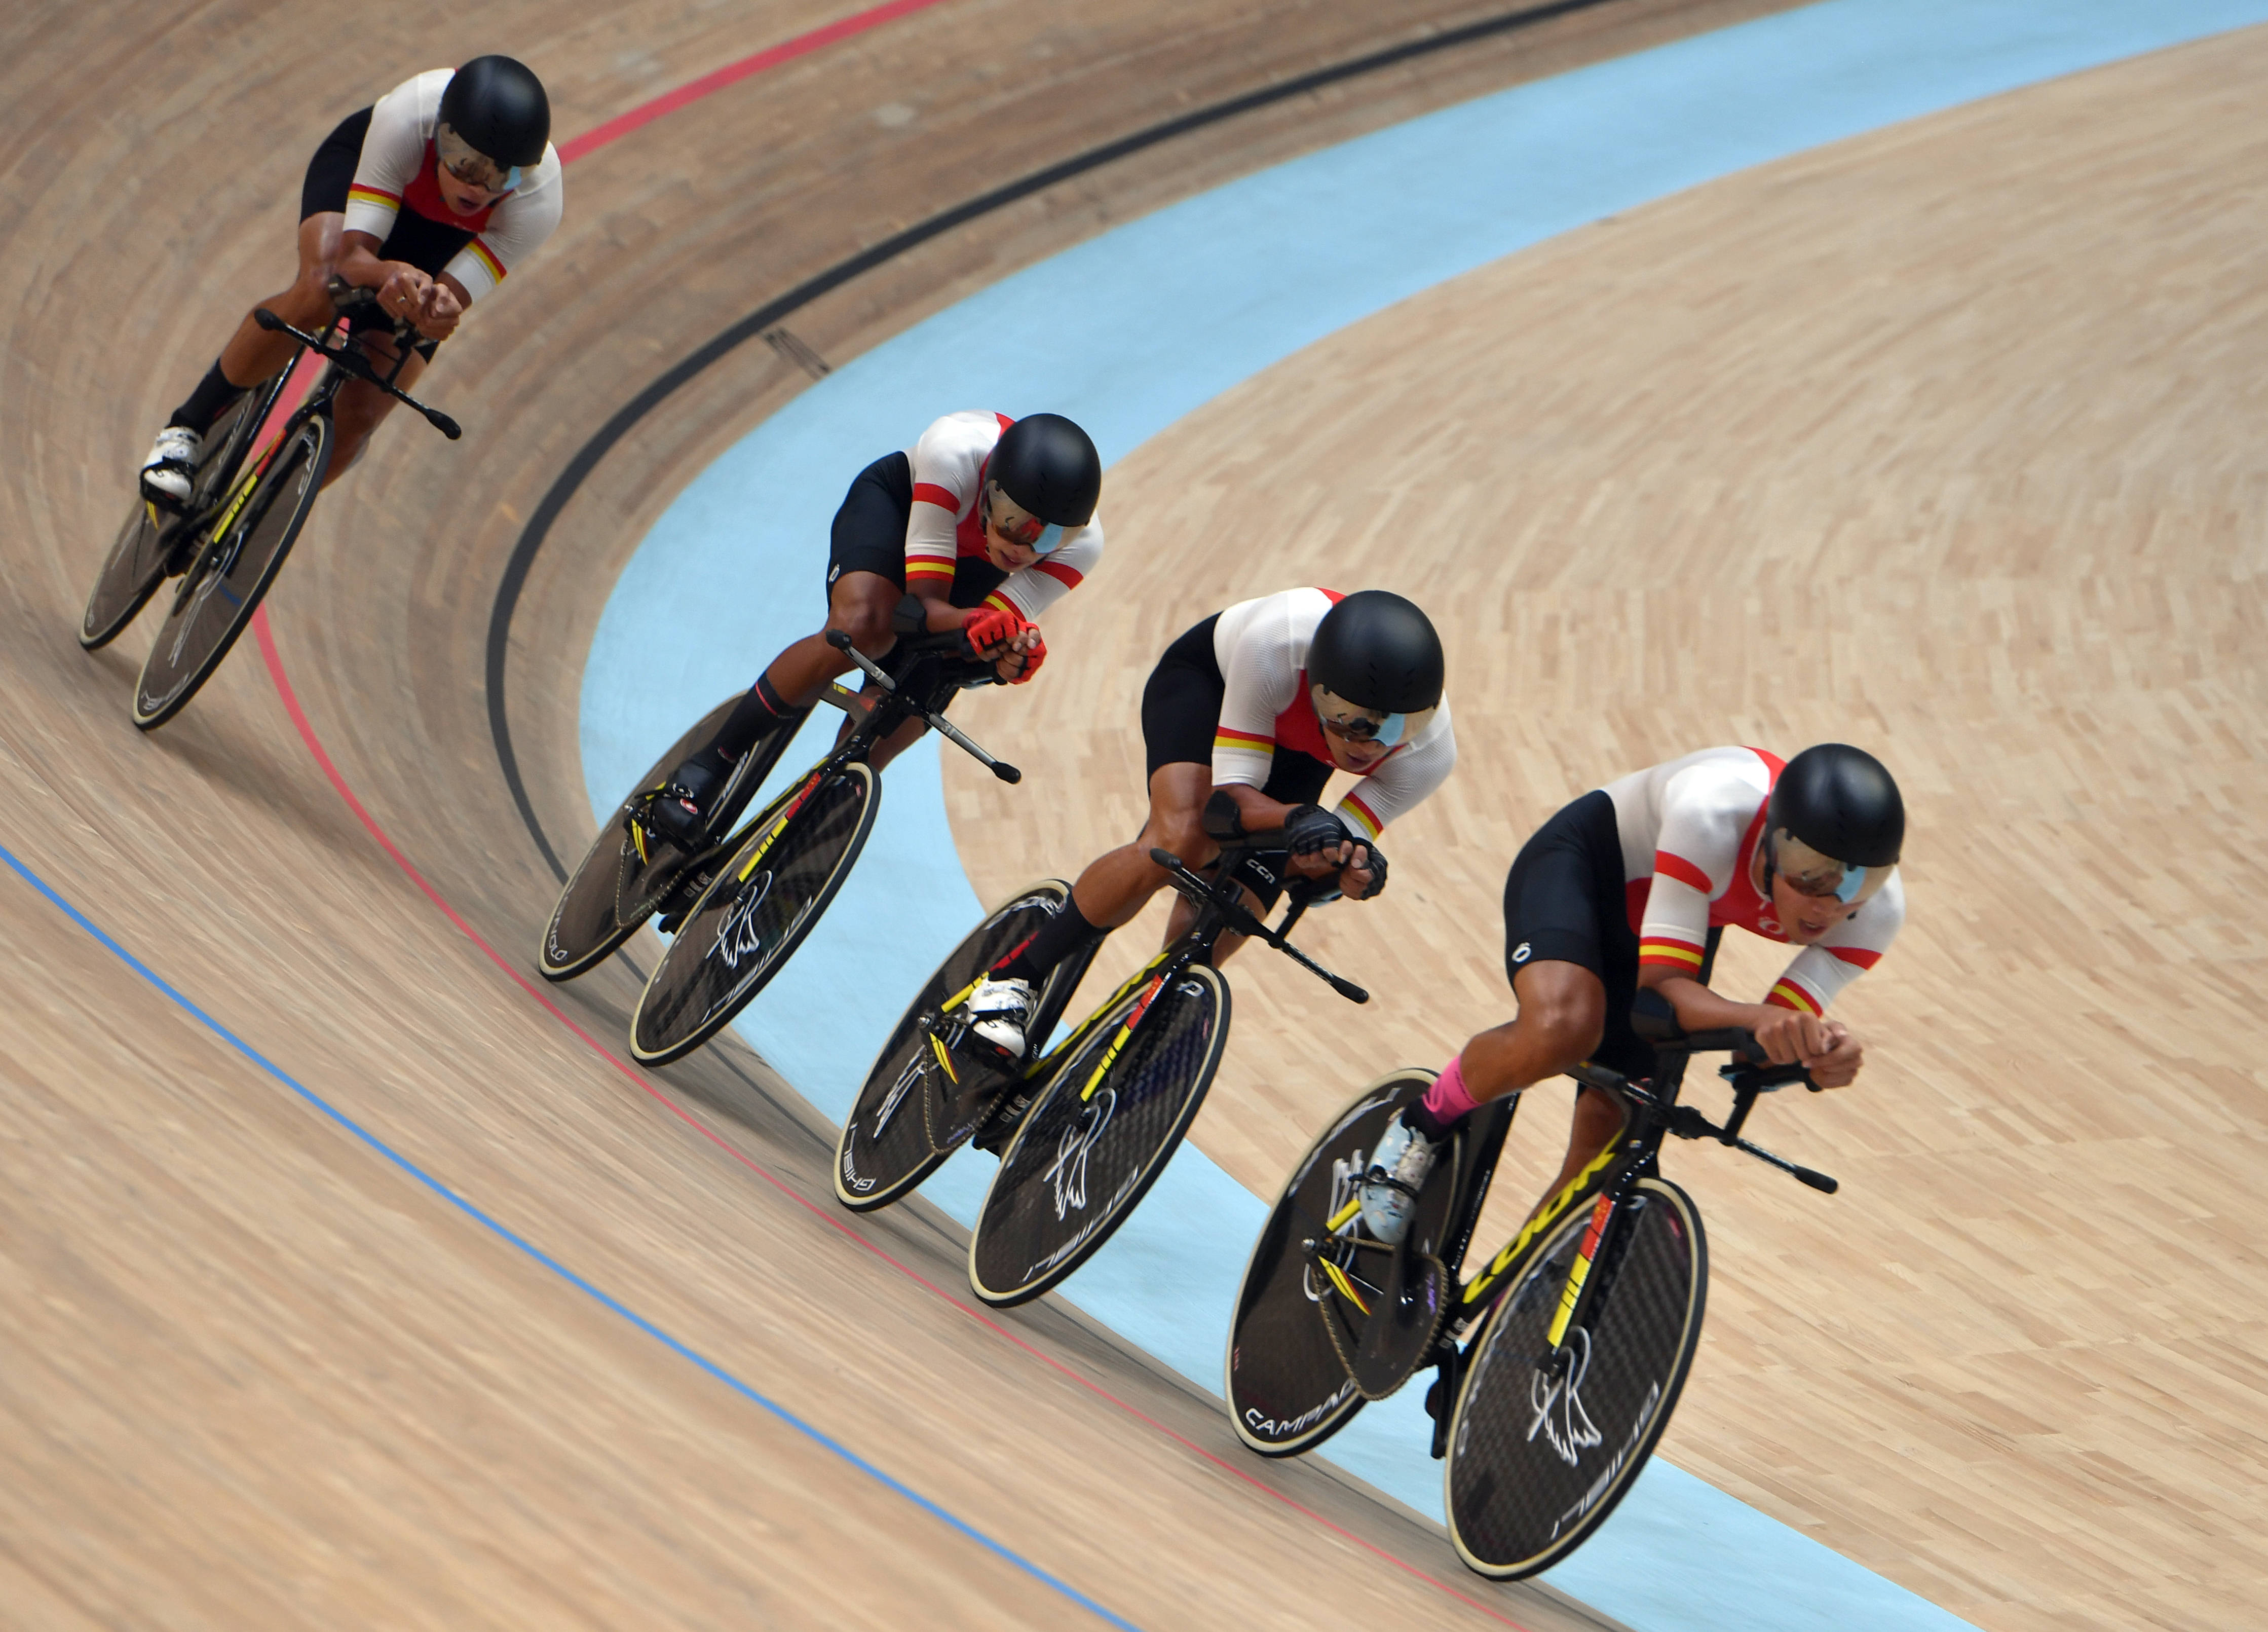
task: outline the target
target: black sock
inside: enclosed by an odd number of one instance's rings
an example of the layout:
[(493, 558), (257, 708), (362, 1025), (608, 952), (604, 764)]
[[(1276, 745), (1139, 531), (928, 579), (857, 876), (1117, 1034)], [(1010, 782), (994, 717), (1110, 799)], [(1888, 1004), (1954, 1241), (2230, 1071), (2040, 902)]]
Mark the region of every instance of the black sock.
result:
[(994, 966), (990, 973), (1003, 978), (1023, 978), (1036, 986), (1057, 965), (1090, 942), (1104, 938), (1109, 930), (1093, 925), (1080, 912), (1074, 898), (1069, 900), (1020, 946)]
[(167, 425), (188, 428), (202, 437), (209, 432), (215, 419), (250, 388), (235, 386), (225, 379), (217, 358), (186, 400), (172, 415)]
[(733, 709), (714, 740), (713, 747), (729, 760), (736, 760), (774, 729), (800, 721), (810, 711), (792, 707), (781, 698), (766, 676), (761, 676)]
[(1440, 1122), (1421, 1097), (1406, 1106), (1401, 1114), (1404, 1125), (1430, 1142), (1437, 1145), (1446, 1141), (1453, 1131), (1455, 1124)]

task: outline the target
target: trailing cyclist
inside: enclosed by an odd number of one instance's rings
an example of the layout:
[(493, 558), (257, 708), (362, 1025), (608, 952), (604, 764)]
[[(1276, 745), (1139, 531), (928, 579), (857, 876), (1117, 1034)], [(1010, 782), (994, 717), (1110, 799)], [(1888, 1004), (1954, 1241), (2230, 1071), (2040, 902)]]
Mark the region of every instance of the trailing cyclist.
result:
[[(1014, 1059), (1024, 1057), (1035, 993), (1050, 969), (1133, 918), (1168, 878), (1149, 853), (1160, 846), (1200, 870), (1219, 858), (1221, 837), (1285, 829), (1288, 858), (1280, 868), (1254, 858), (1239, 866), (1239, 881), (1263, 914), (1293, 879), (1314, 898), (1375, 897), (1387, 883), (1387, 860), (1374, 842), (1387, 823), (1425, 799), (1449, 774), (1456, 757), (1440, 639), (1422, 610), (1402, 596), (1376, 589), (1351, 594), (1305, 587), (1239, 603), (1197, 624), (1167, 648), (1145, 684), (1141, 708), (1151, 809), (1139, 837), (1089, 864), (1061, 911), (994, 968), (968, 999), (976, 1033)], [(1331, 811), (1316, 803), (1335, 768), (1362, 779)], [(1177, 900), (1167, 942), (1187, 928), (1188, 903)], [(1239, 942), (1232, 935), (1219, 943), (1222, 958)]]
[[(710, 742), (677, 767), (652, 808), (652, 823), (683, 850), (698, 850), (709, 807), (742, 756), (776, 733), (792, 733), (830, 682), (852, 668), (854, 661), (827, 640), (829, 631), (846, 631), (858, 652), (879, 661), (905, 635), (961, 631), (969, 657), (992, 660), (1004, 683), (1029, 682), (1046, 656), (1036, 619), (1094, 569), (1104, 545), (1097, 509), (1102, 462), (1087, 434), (1067, 417), (1044, 412), (1017, 419), (990, 411), (950, 413), (930, 425), (911, 450), (886, 454), (855, 477), (832, 523), (825, 628), (789, 646), (762, 672)], [(921, 734), (916, 720), (873, 751), (878, 770)]]
[[(1889, 772), (1870, 754), (1842, 743), (1809, 747), (1789, 761), (1746, 747), (1712, 748), (1625, 777), (1567, 804), (1525, 844), (1513, 864), (1506, 888), (1506, 969), (1520, 1006), (1513, 1022), (1472, 1038), (1425, 1094), (1386, 1127), (1359, 1191), (1363, 1222), (1377, 1238), (1397, 1244), (1451, 1130), (1479, 1104), (1519, 1091), (1587, 1060), (1635, 1079), (1652, 1075), (1653, 1050), (1631, 1030), (1630, 1008), (1638, 990), (1659, 990), (1688, 1032), (1737, 1028), (1752, 1031), (1773, 1064), (1803, 1064), (1820, 1088), (1848, 1086), (1863, 1063), (1860, 1041), (1825, 1011), (1842, 989), (1880, 959), (1904, 921), (1904, 891), (1896, 873), (1905, 827), (1902, 797)], [(1739, 1003), (1715, 994), (1704, 982), (1721, 929), (1730, 924), (1800, 949), (1762, 1004)], [(1594, 1167), (1621, 1130), (1621, 1113), (1605, 1093), (1580, 1090), (1565, 1163), (1549, 1195)]]
[[(333, 321), (332, 278), (375, 292), (375, 315), (351, 317), (377, 361), (394, 361), (391, 327), (409, 320), (421, 336), (395, 384), (409, 390), (474, 299), (493, 288), (550, 237), (563, 213), (562, 162), (549, 140), (550, 114), (544, 89), (532, 70), (510, 57), (486, 55), (457, 69), (423, 72), (343, 120), (317, 147), (303, 177), (296, 281), (258, 305), (304, 330), (321, 330)], [(291, 365), (299, 348), (289, 335), (264, 331), (248, 313), (215, 362), (158, 434), (139, 475), (144, 498), (176, 509), (188, 500), (204, 437), (232, 402)], [(326, 481), (350, 467), (394, 399), (357, 380), (339, 393), (335, 416), (337, 443)]]

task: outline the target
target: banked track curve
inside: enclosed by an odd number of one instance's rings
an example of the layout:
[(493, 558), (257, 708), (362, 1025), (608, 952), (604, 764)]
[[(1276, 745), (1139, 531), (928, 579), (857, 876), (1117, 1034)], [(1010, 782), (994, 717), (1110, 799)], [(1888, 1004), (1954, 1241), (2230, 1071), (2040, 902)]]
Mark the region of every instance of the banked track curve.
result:
[[(327, 794), (242, 656), (168, 732), (145, 744), (123, 726), (114, 654), (89, 662), (59, 643), (137, 443), (221, 327), (269, 281), (302, 130), (319, 130), (349, 83), (389, 73), (254, 4), (200, 12), (194, 58), (88, 9), (49, 12), (11, 69), (7, 268), (40, 296), (11, 326), (0, 411), (27, 454), (5, 498), (20, 567), (7, 589), (13, 715), (8, 809), (32, 865), (87, 912), (221, 982), (216, 1016), (453, 1188), (495, 1193), (562, 1262), (592, 1262), (596, 1282), (649, 1287), (672, 1331), (836, 1412), (850, 1443), (903, 1452), (910, 1476), (1145, 1626), (1270, 1613), (1328, 1589), (1334, 1613), (1391, 1614), (1405, 1588), (1317, 1548), (1307, 1520), (1253, 1510), (1226, 1481), (1130, 1439), (1044, 1381), (1012, 1380), (938, 1320), (826, 1244), (845, 1237), (748, 1194), (741, 1157), (704, 1166), (577, 1051), (497, 1005), (492, 976), (432, 935)], [(850, 1615), (1049, 1623), (1052, 1614), (918, 1534), (873, 1557), (864, 1499), (758, 1435), (689, 1380), (636, 1357), (472, 1239), (401, 1211), (295, 1114), (245, 1095), (102, 973), (27, 920), (4, 968), (33, 1078), (10, 1077), (36, 1163), (12, 1176), (76, 1252), (40, 1318), (14, 1322), (12, 1455), (45, 1509), (11, 1510), (19, 1556), (39, 1560), (43, 1606), (174, 1604), (217, 1625), (365, 1618), (376, 1604), (522, 1625), (574, 1602), (710, 1623), (758, 1555), (767, 1591)], [(965, 72), (1011, 41), (996, 8), (939, 6), (874, 44), (642, 131), (637, 175), (578, 166), (578, 207), (549, 261), (482, 312), (433, 380), (475, 431), (453, 462), (392, 432), (328, 507), (271, 603), (342, 779), (482, 941), (523, 943), (545, 896), (495, 834), (459, 744), (477, 741), (479, 652), (457, 584), (489, 580), (560, 414), (656, 328), (713, 333), (644, 253), (685, 221), (715, 221), (714, 198), (652, 197), (652, 174), (694, 175), (724, 147), (777, 163), (807, 188), (836, 159), (758, 138), (784, 128), (871, 135), (856, 83), (895, 87), (910, 60)], [(438, 61), (522, 38), (566, 120), (591, 128), (624, 105), (623, 74), (683, 79), (747, 53), (711, 19), (613, 15), (585, 25), (526, 5), (491, 8), (475, 41), (440, 7), (405, 16)], [(1027, 1345), (1094, 1371), (1185, 1442), (1221, 1435), (1208, 1409), (1072, 1320), (1035, 1311)], [(681, 1073), (684, 1091), (726, 1116), (722, 1142), (776, 1149), (783, 1185), (819, 1193), (808, 1129), (716, 1071)], [(221, 115), (276, 132), (274, 152), (180, 173), (164, 195), (102, 185), (161, 132), (184, 152)], [(1133, 57), (1174, 34), (1266, 33), (1266, 15), (1073, 18)], [(1282, 1481), (1334, 1522), (1407, 1552), (1424, 1533), (1316, 1476)], [(140, 1185), (130, 1199), (59, 1181), (85, 1148), (199, 1180)], [(102, 247), (139, 232), (187, 297), (159, 306)], [(446, 1487), (379, 1449), (446, 1424), (454, 1464)], [(911, 1213), (897, 1253), (934, 1282), (954, 1258)], [(211, 1351), (261, 1377), (256, 1411), (186, 1361)], [(25, 168), (23, 132), (38, 121), (73, 159), (48, 181)], [(256, 1239), (261, 1273), (217, 1286), (206, 1267)], [(320, 1292), (344, 1252), (357, 1297), (350, 1320)], [(78, 1454), (56, 1464), (37, 1423), (76, 1420)], [(85, 393), (129, 356), (144, 384), (103, 401)], [(29, 403), (56, 425), (90, 408), (70, 446), (32, 432)], [(118, 84), (139, 81), (136, 116), (103, 134)], [(865, 1360), (882, 1333), (899, 1362), (878, 1392)], [(645, 1510), (690, 1521), (630, 1533), (618, 1515)], [(423, 1333), (436, 1296), (460, 1317), (446, 1339)], [(781, 6), (779, 39), (831, 20)], [(753, 215), (811, 217), (786, 188)], [(618, 1024), (595, 987), (569, 1004)], [(1350, 35), (1368, 19), (1309, 10)], [(1044, 1444), (1008, 1478), (993, 1464)]]

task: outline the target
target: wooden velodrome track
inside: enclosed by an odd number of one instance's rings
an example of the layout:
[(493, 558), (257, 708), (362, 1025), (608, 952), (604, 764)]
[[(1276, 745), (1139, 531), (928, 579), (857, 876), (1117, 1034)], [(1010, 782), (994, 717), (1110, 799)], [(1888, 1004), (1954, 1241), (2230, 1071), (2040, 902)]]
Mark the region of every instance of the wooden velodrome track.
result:
[[(965, 1311), (958, 1237), (922, 1205), (846, 1231), (826, 1179), (833, 1135), (734, 1042), (655, 1082), (615, 1068), (512, 982), (381, 849), (309, 753), (250, 640), (173, 727), (144, 739), (125, 715), (148, 627), (90, 660), (70, 634), (142, 447), (247, 303), (286, 277), (301, 166), (335, 118), (414, 70), (502, 48), (539, 70), (569, 135), (841, 15), (827, 4), (558, 7), (215, 4), (177, 9), (54, 4), (10, 13), (0, 82), (0, 267), (15, 290), (0, 355), (5, 708), (0, 809), (10, 853), (282, 1074), (271, 1074), (155, 990), (18, 878), (7, 878), (0, 1206), (0, 1621), (13, 1625), (1065, 1624), (1081, 1614), (1029, 1570), (907, 1501), (588, 1296), (291, 1089), (295, 1083), (443, 1187), (798, 1418), (1131, 1623), (1598, 1624), (1549, 1591), (1484, 1589), (1425, 1525), (1315, 1466), (1262, 1465), (1235, 1451), (1215, 1404), (1059, 1307), (987, 1324)], [(556, 885), (500, 775), (490, 728), (488, 631), (514, 542), (572, 452), (667, 366), (770, 299), (946, 206), (1168, 116), (1491, 13), (1413, 4), (1386, 34), (1370, 6), (945, 1), (753, 77), (576, 162), (562, 232), (442, 356), (429, 394), (472, 428), (456, 447), (404, 417), (328, 501), (269, 603), (277, 655), (343, 783), (467, 927), (522, 967)], [(1622, 1), (1360, 78), (1138, 155), (907, 255), (799, 313), (795, 332), (822, 355), (850, 356), (954, 297), (1108, 222), (1285, 155), (1531, 76), (1773, 8)], [(751, 343), (640, 424), (560, 516), (519, 606), (506, 678), (524, 786), (552, 832), (587, 831), (573, 719), (581, 654), (613, 572), (680, 484), (802, 382), (770, 348)], [(611, 970), (561, 995), (566, 1018), (614, 1045), (632, 988)]]
[[(1744, 175), (1542, 247), (1343, 334), (1210, 407), (1112, 473), (1110, 593), (1066, 602), (1047, 684), (971, 722), (1062, 799), (1046, 849), (999, 847), (1010, 809), (947, 771), (979, 892), (1079, 860), (1130, 823), (1130, 697), (1162, 639), (1237, 594), (1376, 568), (1446, 616), (1467, 762), (1449, 793), (1395, 836), (1395, 891), (1319, 920), (1315, 943), (1383, 1000), (1321, 1049), (1303, 978), (1241, 960), (1239, 1038), (1199, 1141), (1255, 1189), (1270, 1190), (1324, 1104), (1379, 1065), (1438, 1059), (1504, 1008), (1494, 898), (1518, 836), (1569, 794), (1698, 742), (1851, 736), (1882, 748), (1914, 801), (1913, 927), (1849, 1010), (1880, 1045), (1861, 1090), (1771, 1111), (1760, 1134), (1845, 1178), (1831, 1203), (1709, 1152), (1678, 1152), (1718, 1237), (1711, 1340), (1668, 1444), (1675, 1459), (1986, 1627), (2240, 1624), (2268, 1578), (2250, 1519), (2262, 1493), (2257, 1041), (2242, 898), (2259, 884), (2258, 357), (2257, 38), (2089, 74)], [(811, 4), (717, 14), (648, 3), (571, 25), (533, 4), (390, 12), (395, 62), (363, 12), (205, 6), (156, 33), (99, 6), (41, 11), (0, 68), (0, 258), (21, 296), (1, 351), (8, 847), (266, 1058), (579, 1274), (1035, 1563), (1145, 1627), (1351, 1616), (1485, 1624), (1484, 1614), (1364, 1551), (1377, 1546), (1531, 1627), (1581, 1624), (1564, 1605), (1480, 1589), (1422, 1527), (1310, 1468), (1233, 1459), (1213, 1407), (1049, 1305), (988, 1330), (815, 1215), (830, 1138), (735, 1044), (671, 1072), (658, 1101), (587, 1051), (439, 917), (327, 784), (248, 644), (180, 722), (144, 740), (125, 720), (144, 633), (89, 661), (69, 635), (135, 456), (246, 301), (277, 282), (305, 152), (339, 112), (414, 69), (504, 46), (538, 67), (571, 133), (834, 15)], [(9, 882), (0, 1599), (24, 1624), (1065, 1622), (1055, 1591), (873, 1483), (457, 1213), (188, 1020), (32, 893)], [(944, 206), (1138, 127), (1381, 44), (1372, 7), (1019, 7), (947, 1), (731, 89), (576, 164), (561, 237), (444, 354), (431, 394), (473, 428), (457, 448), (403, 421), (334, 495), (270, 602), (279, 649), (315, 730), (375, 819), (477, 933), (521, 964), (554, 885), (498, 774), (487, 713), (489, 617), (512, 544), (571, 452), (662, 369), (777, 292)], [(1291, 152), (1537, 72), (1766, 8), (1626, 4), (1348, 83), (1097, 172), (902, 258), (797, 314), (796, 335), (838, 358), (1100, 225)], [(562, 513), (519, 610), (507, 691), (527, 795), (554, 833), (587, 827), (572, 718), (581, 657), (612, 571), (683, 480), (801, 382), (754, 343), (646, 418)], [(932, 1213), (905, 1207), (860, 1227), (885, 1253), (951, 1292), (960, 1251)], [(611, 1045), (630, 987), (610, 972), (561, 1001)], [(1478, 534), (1501, 553), (1415, 570), (1408, 541)], [(1249, 541), (1233, 580), (1193, 555), (1217, 528)], [(1359, 429), (1383, 400), (1412, 428), (1382, 453)]]
[[(1672, 1459), (1987, 1628), (2258, 1625), (2268, 1563), (2252, 1515), (2267, 1488), (2268, 1270), (2254, 1238), (2263, 1221), (2262, 936), (2251, 916), (2268, 828), (2258, 435), (2268, 347), (2259, 100), (2268, 32), (2257, 29), (2048, 84), (1749, 172), (1560, 239), (1415, 298), (1281, 363), (1146, 444), (1110, 474), (1111, 558), (1050, 620), (1050, 684), (1035, 708), (973, 693), (968, 728), (1035, 779), (1096, 792), (1045, 851), (1010, 855), (990, 843), (1015, 804), (950, 755), (946, 774), (964, 857), (987, 897), (1115, 843), (1138, 821), (1141, 751), (1133, 704), (1154, 653), (1196, 617), (1255, 588), (1307, 581), (1403, 589), (1444, 622), (1462, 757), (1445, 792), (1386, 835), (1395, 887), (1376, 904), (1325, 913), (1302, 941), (1380, 999), (1356, 1021), (1264, 953), (1237, 960), (1238, 1036), (1193, 1137), (1249, 1187), (1270, 1194), (1331, 1106), (1381, 1069), (1442, 1060), (1471, 1032), (1507, 1016), (1499, 905), (1505, 867), (1527, 832), (1565, 800), (1619, 773), (1715, 742), (1868, 743), (1899, 773), (1910, 804), (1908, 929), (1841, 1010), (1875, 1045), (1858, 1089), (1768, 1103), (1754, 1136), (1845, 1181), (1828, 1201), (1722, 1148), (1675, 1148), (1666, 1161), (1708, 1208), (1713, 1273), (1708, 1336), (1664, 1448)], [(1532, 1105), (1522, 1206), (1557, 1164), (1567, 1098)], [(1780, 956), (1731, 936), (1718, 985), (1760, 994)], [(1116, 976), (1154, 939), (1145, 932), (1107, 948), (1096, 974)], [(1119, 617), (1136, 572), (1174, 588)]]

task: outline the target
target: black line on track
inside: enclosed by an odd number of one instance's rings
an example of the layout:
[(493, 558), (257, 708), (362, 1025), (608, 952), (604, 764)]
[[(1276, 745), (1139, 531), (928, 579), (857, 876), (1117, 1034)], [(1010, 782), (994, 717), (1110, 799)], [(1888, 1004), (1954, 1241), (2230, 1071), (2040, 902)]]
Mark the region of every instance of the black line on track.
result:
[(1613, 3), (1609, 0), (1555, 0), (1405, 42), (1315, 70), (1162, 122), (1013, 181), (935, 215), (828, 269), (735, 321), (659, 376), (615, 413), (573, 454), (536, 507), (512, 550), (494, 601), (486, 650), (487, 705), (498, 764), (524, 823), (555, 874), (563, 883), (568, 874), (537, 817), (519, 767), (504, 698), (511, 624), (534, 561), (557, 518), (607, 454), (669, 396), (749, 340), (762, 335), (816, 299), (959, 226), (1060, 183), (1193, 131), (1372, 72)]

